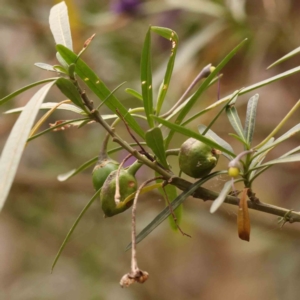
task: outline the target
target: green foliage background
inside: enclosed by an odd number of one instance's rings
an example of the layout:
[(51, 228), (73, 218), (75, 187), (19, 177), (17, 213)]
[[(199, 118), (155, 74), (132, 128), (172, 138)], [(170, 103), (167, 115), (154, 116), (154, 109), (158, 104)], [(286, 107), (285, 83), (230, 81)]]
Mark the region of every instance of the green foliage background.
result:
[[(98, 202), (94, 203), (79, 225), (61, 257), (53, 274), (49, 274), (52, 261), (67, 232), (93, 192), (90, 170), (63, 183), (57, 181), (55, 176), (78, 166), (98, 153), (105, 132), (96, 125), (91, 125), (79, 130), (75, 129), (50, 134), (30, 143), (25, 152), (8, 200), (0, 219), (0, 299), (127, 299), (245, 299), (298, 299), (300, 274), (299, 245), (299, 224), (286, 225), (280, 230), (276, 217), (251, 211), (252, 234), (250, 244), (238, 239), (236, 229), (237, 208), (225, 205), (214, 215), (209, 214), (209, 204), (192, 198), (185, 202), (182, 228), (192, 236), (190, 240), (171, 230), (166, 221), (138, 246), (139, 266), (150, 273), (150, 279), (143, 285), (134, 284), (130, 289), (122, 290), (118, 284), (119, 278), (130, 269), (130, 252), (123, 252), (130, 239), (130, 211), (110, 219), (104, 219)], [(140, 58), (144, 37), (149, 24), (170, 27), (178, 33), (179, 39), (178, 57), (168, 97), (168, 106), (172, 106), (199, 71), (208, 63), (216, 64), (246, 36), (250, 41), (224, 69), (220, 87), (221, 97), (239, 88), (267, 78), (297, 66), (299, 60), (297, 56), (267, 71), (266, 67), (299, 45), (299, 22), (300, 4), (297, 0), (275, 1), (247, 1), (244, 13), (229, 5), (240, 1), (200, 1), (191, 8), (191, 1), (184, 1), (179, 11), (168, 11), (165, 6), (172, 1), (145, 1), (142, 16), (126, 17), (114, 14), (108, 1), (66, 1), (69, 9), (74, 45), (76, 52), (93, 32), (97, 36), (83, 57), (98, 73), (111, 89), (126, 80), (126, 87), (138, 88)], [(48, 23), (49, 10), (55, 1), (2, 1), (0, 15), (0, 89), (1, 97), (33, 81), (49, 77), (47, 73), (34, 67), (33, 63), (41, 61), (55, 65), (55, 47)], [(254, 138), (258, 143), (268, 134), (299, 98), (299, 74), (260, 89), (257, 124)], [(299, 210), (299, 164), (277, 165), (265, 173), (255, 185), (255, 192), (265, 202)], [(142, 196), (138, 208), (138, 229), (144, 228), (164, 206), (157, 193)], [(154, 74), (158, 74), (169, 54), (169, 44), (156, 36), (153, 42), (153, 58)], [(16, 118), (13, 114), (0, 117), (0, 143), (2, 147)], [(271, 160), (299, 144), (299, 135), (269, 154)], [(224, 138), (234, 144), (234, 140), (227, 135), (230, 125), (223, 117), (213, 129)], [(33, 93), (28, 91), (4, 106), (4, 110), (24, 105)], [(212, 86), (205, 95), (205, 106), (217, 100), (217, 86)], [(138, 101), (125, 94), (123, 86), (116, 94), (129, 107)], [(207, 186), (219, 191), (227, 178), (220, 178)], [(190, 124), (195, 130), (199, 122), (208, 124), (214, 112)], [(47, 99), (54, 102), (64, 100), (56, 88)], [(66, 112), (56, 112), (50, 122), (70, 117)], [(244, 95), (238, 107), (242, 117), (249, 95)], [(299, 112), (286, 125), (284, 132), (299, 120)], [(185, 138), (178, 135), (177, 147)], [(140, 171), (139, 181), (148, 176)], [(220, 169), (226, 165), (226, 160), (220, 162)], [(125, 157), (126, 152), (113, 158)], [(130, 139), (125, 131), (124, 138)]]

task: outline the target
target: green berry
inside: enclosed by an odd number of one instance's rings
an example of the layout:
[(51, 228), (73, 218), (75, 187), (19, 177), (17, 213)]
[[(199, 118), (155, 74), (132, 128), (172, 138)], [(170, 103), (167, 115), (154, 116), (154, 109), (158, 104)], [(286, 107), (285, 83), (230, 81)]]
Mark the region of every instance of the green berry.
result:
[(218, 161), (219, 156), (216, 150), (205, 144), (193, 138), (189, 138), (189, 139), (185, 141), (182, 145), (180, 149), (179, 156), (179, 166), (182, 172), (194, 178), (200, 178), (204, 176), (209, 174), (216, 165)]
[(106, 157), (102, 157), (102, 159), (98, 161), (96, 165), (93, 170), (92, 177), (93, 184), (95, 189), (96, 190), (100, 189), (111, 172), (117, 170), (119, 165), (119, 163), (111, 159), (107, 156)]
[(110, 217), (120, 213), (128, 209), (132, 205), (133, 201), (131, 201), (126, 204), (122, 203), (126, 198), (128, 196), (137, 190), (137, 182), (135, 177), (126, 170), (122, 169), (120, 172), (119, 178), (120, 196), (121, 194), (120, 202), (117, 206), (115, 202), (116, 181), (116, 177), (117, 171), (113, 171), (107, 178), (103, 185), (100, 195), (101, 206), (104, 213), (106, 217)]

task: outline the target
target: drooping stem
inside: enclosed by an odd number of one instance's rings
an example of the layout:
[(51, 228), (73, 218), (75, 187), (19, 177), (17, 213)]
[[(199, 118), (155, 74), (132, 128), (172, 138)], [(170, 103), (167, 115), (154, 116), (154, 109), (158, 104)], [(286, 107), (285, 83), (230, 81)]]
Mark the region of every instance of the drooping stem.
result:
[(132, 230), (131, 234), (132, 244), (132, 248), (131, 266), (131, 270), (132, 274), (134, 274), (139, 271), (136, 254), (136, 215), (137, 201), (140, 193), (144, 186), (145, 186), (153, 181), (155, 181), (159, 179), (163, 179), (163, 177), (159, 176), (160, 177), (153, 178), (142, 183), (139, 187), (135, 195), (132, 208)]

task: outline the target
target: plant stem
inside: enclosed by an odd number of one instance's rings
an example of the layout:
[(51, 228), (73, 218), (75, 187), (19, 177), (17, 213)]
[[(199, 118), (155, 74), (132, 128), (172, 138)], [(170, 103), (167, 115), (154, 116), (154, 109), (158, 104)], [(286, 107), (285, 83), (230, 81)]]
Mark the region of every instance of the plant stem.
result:
[[(260, 202), (259, 203), (250, 201), (248, 201), (248, 207), (251, 209), (263, 212), (277, 216), (282, 217), (286, 217), (286, 214), (289, 213), (289, 217), (288, 222), (292, 223), (296, 222), (300, 222), (300, 212), (291, 211), (291, 210), (272, 205)], [(193, 197), (196, 198), (201, 199), (205, 201), (213, 201), (220, 195), (215, 192), (202, 187), (200, 187), (194, 192)], [(174, 177), (168, 182), (174, 185), (181, 190), (185, 191), (193, 184), (183, 179), (178, 177)], [(227, 195), (224, 202), (232, 205), (239, 206), (239, 198), (232, 196)]]

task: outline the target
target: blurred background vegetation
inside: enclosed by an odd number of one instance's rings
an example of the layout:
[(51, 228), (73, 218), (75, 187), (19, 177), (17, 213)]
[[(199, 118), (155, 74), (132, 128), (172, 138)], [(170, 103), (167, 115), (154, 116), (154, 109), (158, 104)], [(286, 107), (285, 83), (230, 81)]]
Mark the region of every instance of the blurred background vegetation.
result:
[[(49, 269), (62, 241), (79, 213), (92, 195), (91, 169), (63, 183), (56, 181), (57, 175), (76, 167), (97, 154), (104, 135), (102, 128), (93, 124), (84, 128), (51, 133), (29, 143), (25, 152), (9, 197), (0, 220), (0, 299), (170, 299), (174, 300), (189, 299), (283, 299), (288, 300), (299, 299), (300, 261), (300, 229), (298, 224), (287, 224), (281, 229), (275, 216), (251, 211), (252, 230), (250, 243), (238, 240), (236, 225), (237, 208), (226, 204), (213, 216), (208, 211), (210, 204), (190, 197), (184, 204), (182, 229), (191, 235), (192, 239), (183, 237), (165, 222), (138, 246), (139, 266), (150, 273), (150, 279), (143, 285), (136, 284), (122, 291), (118, 283), (122, 275), (130, 270), (130, 252), (123, 252), (130, 239), (130, 211), (105, 220), (98, 201), (93, 204), (78, 226), (52, 274)], [(126, 86), (140, 90), (138, 79), (140, 56), (145, 34), (149, 25), (170, 27), (178, 33), (180, 40), (178, 56), (165, 110), (173, 105), (201, 69), (209, 63), (217, 65), (223, 57), (243, 39), (248, 37), (248, 43), (225, 68), (220, 84), (221, 98), (240, 88), (273, 76), (299, 65), (299, 55), (267, 71), (269, 64), (300, 45), (300, 2), (296, 0), (251, 0), (204, 1), (196, 0), (103, 1), (89, 0), (67, 0), (75, 51), (79, 51), (87, 38), (96, 32), (96, 37), (83, 57), (107, 84), (112, 89), (126, 80)], [(26, 0), (0, 0), (0, 97), (30, 83), (53, 75), (33, 66), (35, 62), (56, 64), (54, 43), (48, 24), (49, 8), (60, 1)], [(298, 99), (300, 94), (299, 78), (298, 74), (258, 90), (260, 98), (254, 144), (264, 138), (284, 116)], [(267, 171), (253, 187), (262, 201), (299, 211), (299, 164), (276, 165)], [(158, 194), (154, 192), (140, 198), (138, 209), (138, 231), (149, 223), (165, 205)], [(170, 43), (153, 35), (153, 55), (154, 85), (158, 87), (170, 49)], [(2, 148), (16, 119), (16, 115), (2, 115), (0, 119), (0, 143)], [(235, 147), (236, 153), (242, 149), (227, 133), (232, 131), (226, 118), (221, 118), (213, 129)], [(199, 101), (199, 109), (217, 100), (217, 86), (213, 85)], [(33, 93), (31, 89), (4, 106), (1, 111), (24, 105)], [(299, 144), (299, 135), (269, 154), (270, 160)], [(128, 108), (138, 105), (136, 100), (124, 93), (124, 85), (116, 94)], [(55, 87), (45, 101), (60, 101), (64, 99)], [(189, 127), (196, 130), (199, 123), (208, 124), (213, 112), (192, 123)], [(225, 181), (226, 177), (208, 183), (207, 187), (219, 191)], [(253, 93), (240, 97), (238, 108), (243, 119), (246, 101)], [(56, 112), (49, 122), (72, 117), (71, 113)], [(281, 134), (300, 121), (298, 112), (286, 125)], [(139, 182), (152, 174), (140, 170)], [(173, 146), (178, 147), (184, 138), (178, 135)], [(120, 126), (117, 131), (130, 141), (128, 135)], [(226, 161), (221, 160), (218, 169), (226, 168)], [(127, 153), (118, 153), (113, 158), (121, 159)], [(172, 162), (174, 172), (178, 172), (175, 158)]]

